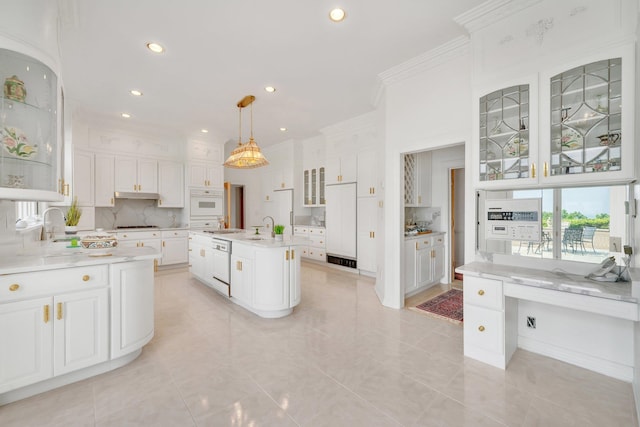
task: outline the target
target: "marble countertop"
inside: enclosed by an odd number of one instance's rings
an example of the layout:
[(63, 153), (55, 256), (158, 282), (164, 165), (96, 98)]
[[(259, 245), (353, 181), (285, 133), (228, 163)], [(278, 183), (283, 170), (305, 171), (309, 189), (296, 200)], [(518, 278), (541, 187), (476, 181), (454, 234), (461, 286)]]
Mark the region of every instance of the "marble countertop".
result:
[(422, 238), (432, 236), (440, 235), (444, 235), (446, 233), (444, 232), (437, 231), (433, 231), (430, 233), (420, 234), (410, 235), (406, 235), (404, 236), (405, 240), (410, 240)]
[(238, 230), (234, 233), (227, 233), (221, 234), (215, 233), (208, 233), (201, 230), (191, 230), (191, 233), (211, 238), (214, 238), (266, 248), (274, 248), (290, 246), (305, 246), (312, 242), (308, 239), (289, 235), (285, 235), (283, 241), (277, 241), (268, 234), (262, 234), (256, 235), (255, 231), (243, 230)]
[[(549, 271), (508, 265), (478, 262), (473, 262), (456, 268), (456, 272), (469, 275), (507, 281), (512, 283), (558, 291), (609, 299), (637, 303), (639, 299), (632, 296), (632, 282), (599, 282), (585, 278), (584, 276), (573, 274), (558, 270)], [(630, 273), (633, 281), (640, 277), (638, 269), (631, 269)]]
[[(0, 259), (0, 275), (82, 266), (106, 264), (131, 261), (160, 258), (162, 254), (151, 247), (129, 248), (117, 248), (109, 250), (91, 250), (80, 248), (66, 248), (66, 245), (50, 244), (32, 248), (23, 253), (19, 252), (15, 255), (5, 256)], [(105, 254), (100, 256), (97, 254)]]

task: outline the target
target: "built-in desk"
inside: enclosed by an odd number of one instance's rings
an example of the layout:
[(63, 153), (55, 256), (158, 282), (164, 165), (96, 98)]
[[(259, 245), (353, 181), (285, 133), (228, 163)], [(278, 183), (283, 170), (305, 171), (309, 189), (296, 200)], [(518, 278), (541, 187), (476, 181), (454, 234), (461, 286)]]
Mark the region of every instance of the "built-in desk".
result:
[(590, 281), (581, 276), (558, 271), (546, 271), (498, 264), (475, 262), (456, 268), (464, 277), (464, 355), (504, 369), (516, 349), (521, 348), (552, 357), (614, 377), (628, 381), (633, 380), (634, 356), (634, 324), (640, 319), (636, 294), (633, 289), (637, 282), (611, 283)]

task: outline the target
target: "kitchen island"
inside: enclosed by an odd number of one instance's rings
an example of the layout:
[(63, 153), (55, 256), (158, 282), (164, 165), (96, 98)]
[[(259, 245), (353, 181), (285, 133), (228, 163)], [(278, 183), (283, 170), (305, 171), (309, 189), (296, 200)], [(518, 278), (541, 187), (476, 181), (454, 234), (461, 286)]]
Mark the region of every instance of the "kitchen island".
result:
[(11, 402), (118, 368), (134, 360), (154, 335), (154, 260), (161, 256), (158, 251), (149, 247), (113, 249), (103, 251), (68, 248), (64, 245), (47, 244), (33, 247), (23, 253), (3, 256), (0, 262), (0, 359), (0, 405)]
[[(280, 242), (267, 235), (259, 235), (241, 230), (234, 232), (228, 230), (198, 231), (192, 230), (190, 234), (190, 271), (200, 281), (228, 297), (237, 304), (261, 317), (270, 318), (277, 318), (289, 315), (300, 301), (300, 263), (301, 253), (298, 248), (309, 245), (309, 240), (300, 238), (288, 238)], [(230, 250), (223, 260), (218, 248), (215, 241), (226, 241)], [(222, 271), (226, 265), (226, 272)]]

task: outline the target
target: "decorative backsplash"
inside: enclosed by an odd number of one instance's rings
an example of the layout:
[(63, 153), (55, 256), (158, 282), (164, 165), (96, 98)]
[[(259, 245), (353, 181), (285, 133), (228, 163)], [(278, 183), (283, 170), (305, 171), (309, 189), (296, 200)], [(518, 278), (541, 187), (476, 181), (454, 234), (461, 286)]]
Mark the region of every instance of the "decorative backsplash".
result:
[(181, 226), (186, 222), (183, 216), (183, 209), (167, 208), (157, 208), (155, 200), (142, 200), (128, 199), (126, 200), (115, 200), (115, 207), (96, 208), (95, 216), (95, 224), (96, 228), (103, 228), (106, 230), (114, 229), (119, 226), (151, 225), (165, 228)]

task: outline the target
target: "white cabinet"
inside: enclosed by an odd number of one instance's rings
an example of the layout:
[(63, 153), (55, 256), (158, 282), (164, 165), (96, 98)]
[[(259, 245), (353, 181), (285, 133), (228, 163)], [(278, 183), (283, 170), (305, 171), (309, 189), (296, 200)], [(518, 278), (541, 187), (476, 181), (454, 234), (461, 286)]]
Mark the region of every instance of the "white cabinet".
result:
[(405, 295), (412, 295), (430, 287), (439, 282), (444, 275), (445, 250), (444, 249), (444, 233), (435, 233), (405, 240), (404, 257), (405, 281)]
[(169, 208), (184, 208), (184, 172), (182, 163), (166, 161), (160, 161), (158, 164), (158, 190), (159, 194), (158, 207)]
[(231, 269), (230, 273), (231, 297), (236, 299), (246, 306), (253, 305), (254, 278), (253, 277), (253, 255), (251, 251), (246, 249), (241, 249), (240, 245), (234, 244), (233, 248), (233, 252), (231, 256)]
[(333, 185), (327, 185), (326, 190), (327, 197), (325, 214), (326, 228), (326, 249), (328, 254), (355, 259), (356, 255), (356, 183), (351, 184)]
[(377, 242), (377, 216), (378, 206), (376, 198), (368, 197), (358, 197), (357, 202), (357, 265), (359, 269), (373, 273), (377, 272), (377, 265), (376, 256), (377, 250), (376, 246)]
[(115, 191), (122, 192), (133, 192), (158, 193), (158, 163), (156, 160), (138, 159), (128, 157), (117, 156), (115, 163)]
[(303, 202), (304, 206), (325, 206), (325, 166), (318, 166), (303, 170)]
[(96, 154), (94, 166), (95, 172), (95, 207), (113, 207), (115, 202), (114, 198), (115, 186), (115, 156), (103, 154)]
[(111, 357), (116, 358), (137, 350), (150, 341), (154, 334), (154, 287), (153, 268), (152, 264), (146, 261), (137, 261), (133, 262), (111, 264)]
[(189, 261), (189, 254), (188, 250), (189, 246), (188, 234), (188, 230), (167, 230), (161, 232), (162, 244), (162, 258), (160, 264), (163, 265), (168, 265), (185, 263)]
[(289, 264), (291, 255), (289, 247), (285, 247), (274, 249), (263, 249), (259, 248), (255, 250), (255, 271), (259, 271), (260, 275), (255, 278), (255, 282), (253, 296), (254, 300), (252, 305), (259, 310), (280, 310), (289, 308), (290, 302), (290, 285), (289, 280), (290, 272)]
[(298, 247), (299, 256), (318, 261), (325, 262), (326, 260), (326, 230), (324, 227), (308, 226), (294, 226), (294, 236), (311, 240), (308, 246), (302, 246)]
[(108, 279), (107, 268), (102, 266), (88, 266), (57, 270), (5, 275), (0, 278), (0, 294), (4, 302), (0, 306), (0, 367), (0, 393), (24, 386), (108, 360), (108, 320)]
[[(119, 246), (132, 248), (135, 247), (153, 247), (158, 253), (162, 253), (162, 248), (161, 231), (128, 231), (126, 232), (120, 232), (116, 233)], [(155, 266), (162, 264), (162, 259), (157, 259), (153, 261)]]
[(223, 166), (218, 164), (193, 162), (189, 164), (188, 180), (189, 187), (196, 188), (214, 188), (221, 189), (224, 185), (224, 173)]
[(376, 151), (372, 150), (361, 151), (357, 156), (357, 197), (375, 197), (378, 191), (378, 177), (383, 176), (379, 173), (377, 155)]
[(222, 165), (223, 161), (223, 151), (224, 147), (223, 144), (207, 141), (190, 140), (187, 144), (187, 154), (190, 159), (206, 162), (218, 165)]
[(326, 185), (357, 182), (357, 154), (344, 154), (341, 156), (326, 157), (326, 177), (325, 175)]
[(431, 152), (422, 152), (418, 153), (405, 154), (404, 161), (404, 198), (405, 206), (410, 207), (427, 207), (431, 206), (432, 180)]
[(93, 153), (88, 152), (76, 149), (74, 150), (73, 165), (73, 177), (72, 194), (74, 198), (77, 197), (78, 205), (81, 206), (94, 206), (95, 202), (94, 189), (94, 157)]

